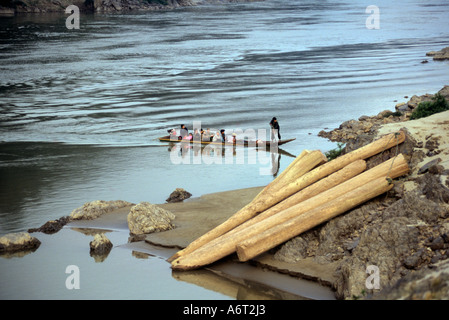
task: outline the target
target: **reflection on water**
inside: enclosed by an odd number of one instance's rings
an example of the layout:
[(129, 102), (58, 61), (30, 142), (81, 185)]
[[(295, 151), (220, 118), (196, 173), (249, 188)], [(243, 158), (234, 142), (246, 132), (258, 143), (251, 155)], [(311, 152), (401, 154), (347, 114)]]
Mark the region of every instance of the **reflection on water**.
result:
[(255, 146), (246, 148), (238, 145), (231, 145), (211, 144), (207, 145), (187, 142), (179, 142), (181, 143), (170, 142), (168, 148), (171, 162), (175, 164), (186, 164), (209, 165), (213, 164), (220, 165), (243, 165), (248, 164), (261, 166), (259, 171), (260, 175), (267, 175), (275, 178), (279, 172), (280, 164), (281, 154), (287, 155), (293, 159), (295, 156), (279, 148), (275, 143), (269, 147), (264, 146), (258, 147)]

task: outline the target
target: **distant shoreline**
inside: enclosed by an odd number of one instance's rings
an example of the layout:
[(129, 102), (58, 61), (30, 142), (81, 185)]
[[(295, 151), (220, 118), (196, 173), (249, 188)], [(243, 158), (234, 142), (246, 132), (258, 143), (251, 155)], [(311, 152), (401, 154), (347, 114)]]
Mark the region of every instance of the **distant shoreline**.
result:
[(211, 4), (243, 3), (248, 2), (259, 2), (264, 0), (226, 0), (222, 1), (216, 0), (130, 0), (89, 0), (85, 1), (81, 0), (62, 0), (58, 1), (36, 0), (24, 0), (17, 3), (12, 1), (5, 2), (0, 8), (0, 16), (5, 16), (19, 14), (65, 13), (66, 8), (71, 5), (77, 6), (81, 12), (90, 13), (131, 13), (151, 11), (172, 10), (177, 8), (197, 6)]

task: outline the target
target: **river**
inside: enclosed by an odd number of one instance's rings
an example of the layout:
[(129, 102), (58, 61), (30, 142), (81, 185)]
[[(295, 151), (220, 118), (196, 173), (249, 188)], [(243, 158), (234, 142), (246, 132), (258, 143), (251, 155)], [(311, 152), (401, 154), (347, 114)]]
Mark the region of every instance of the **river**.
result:
[[(81, 14), (79, 30), (66, 28), (64, 14), (36, 14), (0, 17), (0, 234), (22, 231), (68, 214), (74, 209), (91, 200), (124, 200), (136, 203), (143, 201), (162, 203), (175, 188), (183, 187), (197, 197), (203, 194), (234, 189), (266, 185), (304, 149), (330, 150), (336, 145), (316, 136), (319, 131), (336, 127), (344, 121), (390, 109), (414, 94), (434, 93), (448, 82), (447, 62), (423, 62), (426, 53), (449, 45), (449, 5), (446, 1), (429, 0), (424, 3), (414, 0), (395, 2), (380, 0), (374, 4), (380, 9), (379, 29), (368, 28), (366, 6), (355, 0), (335, 1), (302, 1), (269, 0), (258, 2), (206, 5), (153, 12), (118, 14)], [(253, 132), (257, 138), (265, 139), (272, 116), (278, 117), (283, 138), (297, 138), (284, 146), (279, 154), (249, 149), (227, 162), (222, 158), (191, 158), (180, 164), (178, 151), (156, 139), (166, 134), (167, 130), (185, 124), (191, 129), (195, 123), (203, 128), (224, 129), (228, 132)], [(15, 269), (15, 277), (31, 272), (19, 262), (0, 260), (1, 271)], [(1, 297), (14, 297), (20, 290), (3, 291)]]

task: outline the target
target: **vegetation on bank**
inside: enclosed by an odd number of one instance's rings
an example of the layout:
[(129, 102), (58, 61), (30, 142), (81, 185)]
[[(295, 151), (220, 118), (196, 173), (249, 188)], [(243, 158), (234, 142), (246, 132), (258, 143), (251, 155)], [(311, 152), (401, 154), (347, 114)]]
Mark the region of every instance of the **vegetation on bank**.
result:
[(421, 102), (418, 106), (413, 112), (410, 117), (410, 120), (413, 120), (429, 116), (434, 114), (437, 113), (449, 110), (449, 104), (447, 101), (441, 94), (437, 93), (432, 99), (432, 101), (427, 101)]
[(337, 148), (330, 150), (324, 153), (327, 158), (329, 162), (330, 161), (340, 156), (342, 153), (344, 149), (345, 145), (344, 143), (339, 143), (341, 142), (337, 143)]

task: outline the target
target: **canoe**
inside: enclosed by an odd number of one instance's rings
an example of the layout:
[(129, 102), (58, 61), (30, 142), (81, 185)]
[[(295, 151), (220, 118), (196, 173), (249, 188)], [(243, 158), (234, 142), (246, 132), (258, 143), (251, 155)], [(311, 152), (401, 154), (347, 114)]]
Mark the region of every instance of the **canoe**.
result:
[(273, 144), (274, 145), (282, 145), (292, 141), (296, 140), (296, 138), (282, 140), (276, 141), (267, 141), (259, 140), (255, 141), (241, 140), (237, 140), (235, 144), (228, 142), (224, 143), (224, 142), (200, 141), (187, 140), (183, 139), (172, 139), (168, 134), (167, 136), (159, 137), (158, 140), (162, 142), (166, 142), (179, 143), (179, 142), (202, 145), (212, 145), (233, 146), (231, 145), (250, 147), (269, 147)]

